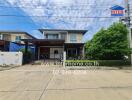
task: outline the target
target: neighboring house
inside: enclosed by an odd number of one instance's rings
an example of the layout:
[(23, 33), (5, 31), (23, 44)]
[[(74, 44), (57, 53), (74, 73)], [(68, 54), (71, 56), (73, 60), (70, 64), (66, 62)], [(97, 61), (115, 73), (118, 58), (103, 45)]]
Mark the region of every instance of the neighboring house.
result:
[[(23, 39), (36, 39), (34, 37), (25, 32), (17, 31), (0, 31), (0, 51), (8, 51), (12, 50), (10, 51), (15, 51), (15, 46), (17, 46), (16, 49), (19, 49), (17, 48), (23, 45), (24, 46), (25, 45), (23, 41), (20, 40)], [(14, 50), (13, 49), (14, 46)]]
[(0, 51), (9, 51), (9, 41), (0, 40)]
[(84, 56), (84, 43), (82, 41), (83, 35), (88, 31), (86, 30), (64, 30), (52, 29), (54, 30), (50, 29), (40, 29), (40, 31), (41, 31), (43, 35), (43, 39), (23, 39), (23, 40), (27, 45), (25, 46), (28, 46), (29, 43), (33, 43), (36, 47), (36, 59), (49, 59), (58, 58), (62, 58), (64, 50), (66, 53), (67, 58), (71, 58), (75, 57)]

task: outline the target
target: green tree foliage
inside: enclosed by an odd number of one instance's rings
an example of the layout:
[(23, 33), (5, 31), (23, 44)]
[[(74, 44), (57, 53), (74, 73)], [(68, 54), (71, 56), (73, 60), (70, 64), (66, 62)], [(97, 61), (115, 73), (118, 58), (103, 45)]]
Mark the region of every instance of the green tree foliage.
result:
[(90, 58), (90, 59), (101, 60), (120, 60), (124, 59), (124, 57), (129, 55), (130, 54), (130, 50), (128, 44), (129, 44), (128, 41), (128, 37), (127, 39), (128, 34), (128, 30), (127, 29), (123, 23), (115, 23), (112, 25), (106, 30), (102, 28), (101, 30), (94, 35), (93, 39), (87, 42), (85, 46), (86, 54), (86, 56)]
[(23, 63), (29, 63), (34, 57), (34, 55), (30, 49), (27, 50), (27, 54), (25, 51), (25, 48), (23, 48), (19, 50), (23, 53)]

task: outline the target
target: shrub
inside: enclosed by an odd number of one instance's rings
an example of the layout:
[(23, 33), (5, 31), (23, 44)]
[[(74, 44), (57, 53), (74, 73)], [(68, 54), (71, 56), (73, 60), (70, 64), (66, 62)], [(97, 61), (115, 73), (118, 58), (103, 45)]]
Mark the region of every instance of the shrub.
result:
[(30, 49), (29, 48), (26, 54), (25, 49), (24, 49), (19, 50), (23, 53), (23, 63), (26, 64), (24, 63), (29, 63), (31, 60), (32, 62), (32, 60), (34, 57), (34, 55)]
[(130, 62), (126, 60), (127, 61), (123, 60), (68, 60), (65, 62), (66, 66), (119, 66), (130, 65)]

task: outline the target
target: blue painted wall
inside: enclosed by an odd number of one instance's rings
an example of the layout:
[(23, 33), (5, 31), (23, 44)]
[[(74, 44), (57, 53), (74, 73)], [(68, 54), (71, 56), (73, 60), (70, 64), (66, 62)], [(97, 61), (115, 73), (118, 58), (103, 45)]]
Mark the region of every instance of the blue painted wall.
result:
[[(20, 50), (25, 48), (25, 46), (21, 45), (11, 42), (10, 41), (9, 47), (9, 51), (13, 52), (17, 52), (20, 51)], [(32, 50), (32, 53), (35, 53), (35, 47), (33, 46), (29, 46), (28, 48), (31, 52)]]

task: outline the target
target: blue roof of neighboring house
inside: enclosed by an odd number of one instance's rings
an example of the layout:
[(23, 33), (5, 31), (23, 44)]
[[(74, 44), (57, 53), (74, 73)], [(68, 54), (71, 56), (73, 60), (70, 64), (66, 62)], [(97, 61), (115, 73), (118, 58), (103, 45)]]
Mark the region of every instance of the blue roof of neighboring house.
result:
[(116, 5), (110, 8), (112, 10), (124, 10), (124, 8), (120, 6)]

